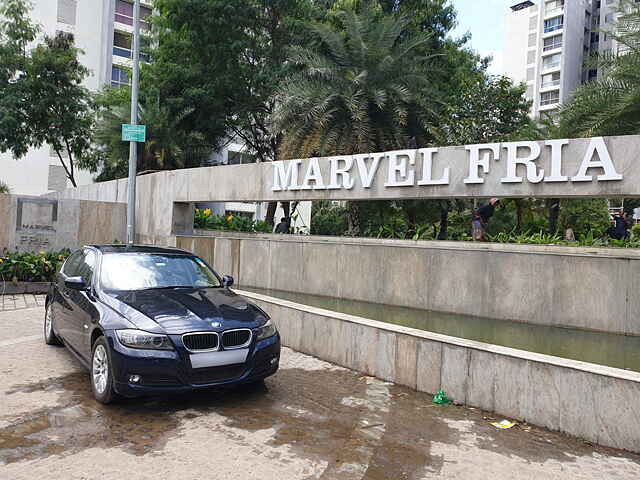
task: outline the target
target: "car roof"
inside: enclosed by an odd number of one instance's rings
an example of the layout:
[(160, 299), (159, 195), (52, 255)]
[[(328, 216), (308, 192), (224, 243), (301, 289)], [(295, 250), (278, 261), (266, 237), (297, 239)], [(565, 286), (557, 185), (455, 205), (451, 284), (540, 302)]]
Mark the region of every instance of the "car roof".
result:
[(161, 254), (173, 254), (192, 255), (192, 253), (181, 249), (168, 247), (158, 247), (143, 245), (136, 245), (115, 244), (111, 245), (88, 245), (88, 247), (92, 247), (105, 254), (112, 253), (138, 253)]

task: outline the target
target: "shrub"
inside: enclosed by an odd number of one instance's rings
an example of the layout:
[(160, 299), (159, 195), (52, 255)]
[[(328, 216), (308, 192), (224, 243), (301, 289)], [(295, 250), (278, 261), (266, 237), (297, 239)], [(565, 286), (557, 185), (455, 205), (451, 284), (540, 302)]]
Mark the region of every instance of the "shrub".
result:
[(226, 216), (216, 215), (212, 215), (211, 209), (203, 209), (205, 210), (196, 209), (194, 215), (194, 226), (196, 229), (225, 230), (247, 232), (272, 233), (272, 228), (266, 222), (253, 220), (247, 217), (230, 215)]
[(48, 282), (53, 281), (62, 263), (70, 253), (68, 249), (56, 252), (46, 252), (42, 251), (38, 253), (24, 252), (10, 252), (5, 250), (0, 256), (0, 280), (9, 281)]
[(314, 202), (312, 205), (311, 228), (311, 235), (317, 235), (340, 236), (344, 235), (348, 228), (348, 209), (332, 202)]

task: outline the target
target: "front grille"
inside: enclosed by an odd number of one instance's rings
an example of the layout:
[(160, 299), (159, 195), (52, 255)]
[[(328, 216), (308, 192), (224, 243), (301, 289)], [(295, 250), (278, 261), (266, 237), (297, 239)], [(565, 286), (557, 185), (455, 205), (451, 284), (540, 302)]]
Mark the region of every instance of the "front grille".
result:
[(219, 339), (217, 333), (193, 333), (183, 335), (182, 338), (184, 344), (187, 349), (191, 351), (214, 350), (218, 348)]
[(235, 379), (242, 376), (244, 374), (246, 366), (245, 364), (239, 364), (235, 365), (231, 365), (205, 368), (193, 369), (190, 374), (190, 380), (192, 384), (203, 384), (219, 382)]
[(232, 348), (241, 347), (249, 344), (252, 336), (251, 330), (247, 329), (241, 329), (237, 330), (233, 330), (229, 331), (223, 333), (222, 344), (224, 348)]

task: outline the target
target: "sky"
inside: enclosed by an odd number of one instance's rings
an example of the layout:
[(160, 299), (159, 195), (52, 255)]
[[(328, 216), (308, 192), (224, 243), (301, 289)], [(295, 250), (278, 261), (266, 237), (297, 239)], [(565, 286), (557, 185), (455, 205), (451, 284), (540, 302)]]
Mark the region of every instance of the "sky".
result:
[(454, 37), (459, 37), (470, 31), (472, 36), (470, 44), (473, 49), (485, 57), (491, 55), (495, 58), (489, 68), (490, 73), (497, 74), (503, 74), (502, 63), (504, 39), (504, 17), (511, 5), (518, 3), (517, 0), (451, 0), (458, 13), (458, 27), (450, 34)]

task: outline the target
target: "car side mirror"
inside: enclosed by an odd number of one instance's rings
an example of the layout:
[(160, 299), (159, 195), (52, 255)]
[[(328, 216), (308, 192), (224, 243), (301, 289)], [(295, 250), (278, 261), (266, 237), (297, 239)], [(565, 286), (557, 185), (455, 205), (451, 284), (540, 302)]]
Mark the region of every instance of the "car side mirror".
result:
[(84, 280), (81, 276), (77, 276), (73, 277), (66, 277), (64, 281), (66, 287), (76, 290), (80, 291), (87, 290), (88, 286)]
[(224, 287), (231, 287), (234, 283), (234, 279), (232, 276), (226, 275), (224, 277), (223, 275), (222, 283)]

